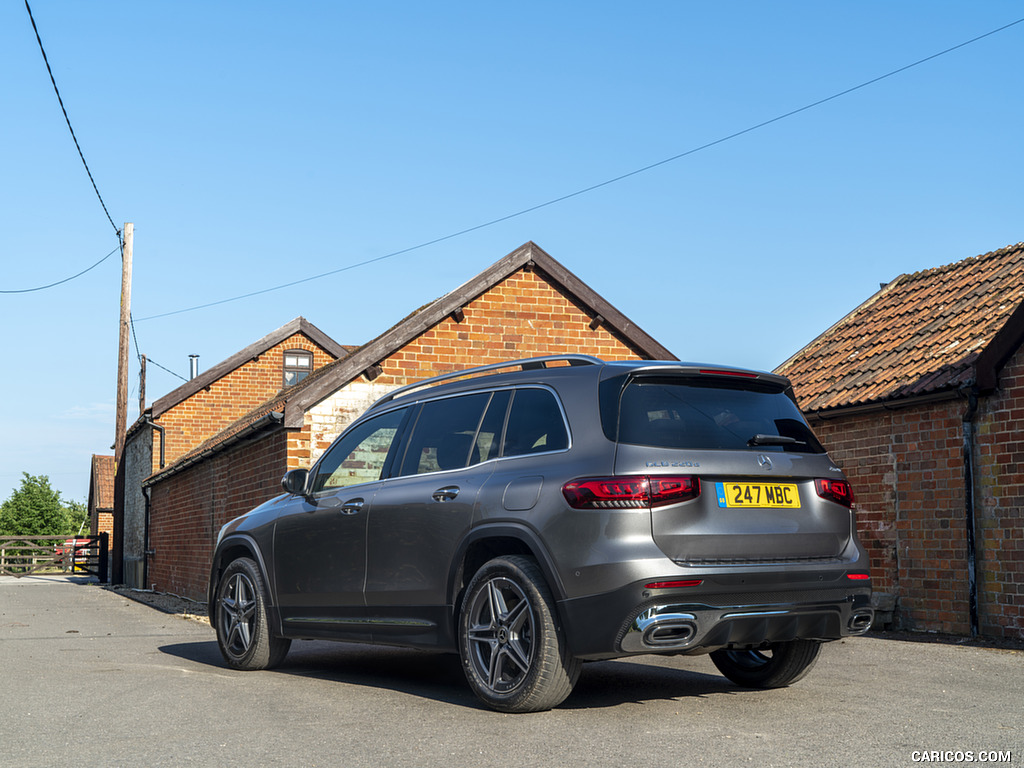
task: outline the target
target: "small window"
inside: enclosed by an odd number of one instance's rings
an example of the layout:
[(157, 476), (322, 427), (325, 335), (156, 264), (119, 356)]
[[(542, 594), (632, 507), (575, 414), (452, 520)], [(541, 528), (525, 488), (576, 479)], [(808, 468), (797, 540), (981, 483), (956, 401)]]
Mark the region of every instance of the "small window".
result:
[(284, 352), (284, 386), (287, 387), (293, 386), (301, 381), (311, 372), (313, 363), (313, 357), (312, 353), (306, 350), (289, 350)]
[(381, 478), (407, 409), (399, 409), (368, 420), (345, 434), (331, 446), (316, 467), (312, 489), (313, 493), (333, 490), (362, 483), (375, 481)]
[(502, 453), (504, 457), (561, 450), (568, 448), (569, 440), (562, 412), (553, 394), (545, 389), (520, 389), (515, 392), (506, 430), (504, 447)]

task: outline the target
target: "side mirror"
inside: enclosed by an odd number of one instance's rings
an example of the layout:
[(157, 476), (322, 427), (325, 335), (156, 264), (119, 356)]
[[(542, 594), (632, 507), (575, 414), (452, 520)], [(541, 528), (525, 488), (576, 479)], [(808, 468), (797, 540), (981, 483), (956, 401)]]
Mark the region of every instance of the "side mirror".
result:
[(283, 490), (288, 494), (305, 496), (308, 477), (308, 470), (304, 469), (293, 469), (286, 472), (281, 482)]

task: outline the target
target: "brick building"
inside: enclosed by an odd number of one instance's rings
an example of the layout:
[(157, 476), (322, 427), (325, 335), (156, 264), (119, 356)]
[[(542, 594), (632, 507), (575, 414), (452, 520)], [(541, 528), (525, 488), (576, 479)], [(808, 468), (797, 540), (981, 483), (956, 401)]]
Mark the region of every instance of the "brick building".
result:
[(169, 465), (234, 422), (256, 406), (289, 386), (294, 386), (317, 369), (348, 354), (353, 348), (340, 345), (304, 318), (300, 317), (275, 330), (155, 401), (128, 430), (121, 470), (124, 474), (123, 511), (114, 527), (114, 579), (136, 587), (143, 587), (148, 522), (147, 499), (142, 486), (143, 479)]
[(309, 375), (305, 380), (254, 407), (228, 427), (144, 481), (151, 497), (148, 587), (204, 599), (215, 538), (222, 524), (281, 492), (280, 481), (287, 468), (311, 466), (336, 436), (377, 398), (396, 387), (441, 373), (490, 363), (550, 354), (587, 353), (607, 359), (676, 359), (671, 354), (534, 243), (527, 243), (459, 288), (417, 310), (377, 338)]
[(93, 455), (91, 460), (90, 483), (88, 497), (88, 514), (90, 525), (90, 535), (95, 536), (105, 532), (112, 537), (113, 531), (114, 493), (115, 466), (114, 457), (109, 455)]
[(856, 492), (860, 534), (870, 554), (875, 588), (897, 627), (1018, 639), (1024, 637), (1024, 441), (1020, 438), (1024, 402), (1024, 243), (955, 263), (897, 278), (776, 369), (793, 381), (799, 403), (819, 437), (850, 478)]

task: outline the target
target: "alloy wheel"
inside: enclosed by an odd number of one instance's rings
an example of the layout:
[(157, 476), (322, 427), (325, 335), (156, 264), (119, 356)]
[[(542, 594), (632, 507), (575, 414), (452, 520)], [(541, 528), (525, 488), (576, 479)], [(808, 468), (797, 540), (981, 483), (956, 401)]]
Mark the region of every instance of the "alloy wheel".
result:
[(236, 657), (244, 655), (251, 645), (253, 638), (257, 604), (254, 585), (243, 573), (239, 572), (231, 575), (220, 599), (220, 615), (221, 633), (227, 650)]
[(486, 588), (477, 591), (469, 608), (469, 621), (468, 638), (471, 662), (480, 678), (493, 693), (506, 694), (516, 689), (528, 675), (535, 657), (535, 624), (534, 611), (523, 589), (508, 577), (494, 577), (486, 583)]

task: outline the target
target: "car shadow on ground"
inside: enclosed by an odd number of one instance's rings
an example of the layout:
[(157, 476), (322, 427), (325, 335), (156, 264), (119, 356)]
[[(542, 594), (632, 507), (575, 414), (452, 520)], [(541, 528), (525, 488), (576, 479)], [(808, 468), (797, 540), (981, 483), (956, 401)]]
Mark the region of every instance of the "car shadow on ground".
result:
[[(467, 686), (458, 655), (379, 646), (311, 641), (295, 642), (283, 663), (268, 674), (282, 674), (395, 691), (423, 698), (476, 709), (484, 708)], [(723, 677), (657, 664), (655, 657), (635, 657), (631, 659), (586, 663), (572, 694), (558, 709), (588, 709), (614, 707), (622, 704), (686, 698), (701, 698), (717, 694), (734, 695), (750, 691), (734, 685)], [(226, 667), (215, 641), (169, 644), (160, 648), (162, 653), (220, 669)]]

